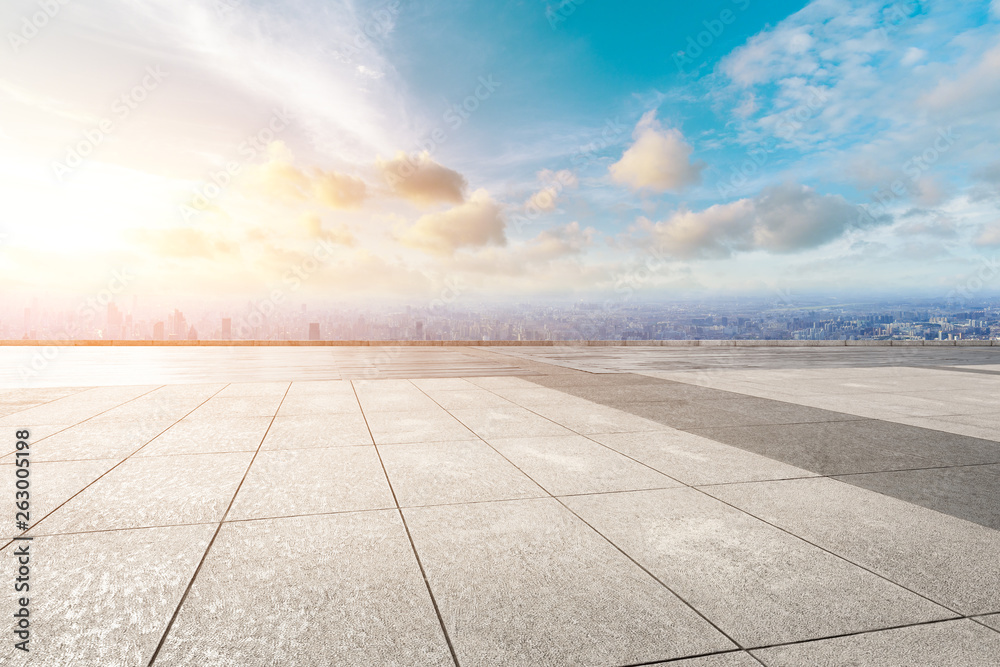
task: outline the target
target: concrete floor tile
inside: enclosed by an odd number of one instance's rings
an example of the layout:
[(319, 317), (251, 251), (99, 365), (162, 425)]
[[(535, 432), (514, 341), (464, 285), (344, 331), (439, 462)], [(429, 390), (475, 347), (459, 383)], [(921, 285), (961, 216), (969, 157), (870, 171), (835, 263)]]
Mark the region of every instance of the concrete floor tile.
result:
[(9, 458), (5, 455), (16, 451), (17, 432), (25, 429), (29, 431), (29, 442), (31, 445), (38, 444), (46, 438), (54, 434), (69, 428), (70, 424), (54, 425), (39, 425), (28, 427), (23, 427), (8, 426), (0, 427), (0, 454), (4, 455), (0, 460), (0, 463), (13, 461)]
[(241, 418), (197, 419), (193, 420), (185, 419), (174, 424), (150, 442), (137, 453), (137, 457), (188, 454), (219, 453), (247, 451), (252, 452), (257, 450), (272, 421), (272, 417), (248, 417)]
[(460, 662), (465, 667), (501, 665), (534, 666), (621, 665), (662, 660), (734, 648), (731, 642), (551, 498), (403, 510)]
[(678, 482), (597, 443), (581, 436), (565, 436), (499, 439), (490, 439), (489, 443), (521, 470), (553, 495), (595, 493), (680, 486)]
[(342, 380), (319, 380), (317, 381), (296, 381), (291, 383), (286, 395), (286, 399), (297, 398), (317, 395), (324, 396), (334, 395), (343, 396), (354, 396), (355, 394), (353, 386), (350, 381)]
[(499, 388), (491, 390), (497, 395), (523, 407), (537, 407), (545, 405), (567, 405), (571, 406), (592, 405), (592, 403), (582, 398), (554, 389), (542, 387), (518, 388)]
[(376, 444), (395, 444), (468, 440), (476, 438), (473, 433), (448, 412), (434, 404), (434, 409), (411, 412), (374, 412), (365, 414)]
[(252, 453), (232, 453), (138, 458), (129, 459), (100, 479), (32, 529), (32, 534), (49, 534), (211, 522), (221, 520), (252, 458)]
[(157, 385), (129, 387), (97, 387), (61, 398), (51, 402), (11, 414), (0, 418), (0, 427), (7, 426), (19, 427), (49, 424), (74, 424), (93, 417), (99, 413), (111, 409), (156, 389)]
[(368, 446), (270, 451), (262, 451), (257, 455), (228, 515), (227, 520), (252, 519), (362, 510), (394, 508), (395, 504), (375, 448)]
[(292, 449), (319, 447), (348, 446), (373, 444), (363, 414), (341, 414), (286, 416), (275, 417), (261, 447), (262, 450)]
[(383, 462), (401, 506), (412, 506), (513, 499), (547, 496), (546, 492), (481, 440), (395, 445), (384, 445), (379, 448)]
[(224, 524), (159, 654), (155, 665), (165, 667), (251, 667), (276, 664), (274, 660), (303, 667), (382, 665), (389, 667), (453, 665), (450, 654), (399, 515), (394, 510)]
[[(33, 525), (95, 480), (119, 463), (119, 459), (94, 459), (96, 460), (44, 462), (31, 461), (30, 465), (29, 490), (30, 514), (29, 523)], [(10, 489), (12, 520), (4, 523), (0, 527), (0, 534), (11, 537), (24, 531), (14, 530), (13, 519), (13, 502), (17, 468), (13, 465), (1, 465), (0, 470), (0, 483), (4, 489)]]
[(747, 653), (740, 651), (696, 658), (681, 660), (675, 662), (667, 663), (667, 667), (760, 667), (760, 663)]
[(375, 381), (374, 385), (361, 385), (357, 387), (359, 403), (366, 414), (374, 412), (415, 412), (423, 410), (432, 410), (439, 407), (435, 402), (419, 389), (409, 383), (398, 388), (391, 386), (382, 389), (379, 385), (387, 383), (389, 381)]
[(479, 436), (487, 440), (497, 438), (573, 435), (572, 431), (526, 409), (519, 407), (500, 407), (494, 408), (451, 410), (451, 414)]
[[(30, 582), (31, 643), (29, 654), (14, 649), (12, 634), (0, 646), (0, 663), (8, 667), (95, 667), (144, 665), (148, 662), (207, 546), (215, 526), (178, 526), (162, 528), (39, 537), (30, 542), (37, 570)], [(0, 605), (5, 617), (12, 618), (14, 611), (13, 592)], [(2, 556), (8, 561), (13, 547), (7, 547)]]
[(596, 434), (593, 439), (645, 464), (685, 484), (694, 485), (716, 484), (813, 476), (812, 472), (706, 438), (682, 431), (671, 430), (641, 433)]
[(281, 398), (289, 388), (289, 382), (236, 382), (230, 384), (220, 391), (218, 395), (220, 398), (237, 397), (256, 397)]
[(592, 434), (662, 430), (662, 424), (623, 411), (597, 404), (574, 405), (550, 404), (548, 405), (533, 405), (532, 410), (543, 416), (580, 434)]
[(465, 378), (420, 378), (418, 379), (412, 379), (411, 383), (418, 388), (426, 392), (451, 391), (472, 391), (480, 388)]
[(487, 390), (517, 388), (535, 388), (539, 386), (535, 383), (523, 378), (508, 376), (485, 376), (483, 377), (470, 377), (466, 378), (469, 382)]
[(989, 465), (861, 474), (835, 477), (841, 481), (992, 528), (1000, 531), (1000, 465)]
[(706, 492), (904, 586), (964, 614), (986, 613), (1000, 610), (1000, 564), (994, 555), (1000, 552), (1000, 532), (832, 479), (817, 478), (707, 487)]
[(932, 465), (928, 459), (898, 452), (890, 447), (896, 444), (866, 442), (859, 438), (858, 429), (846, 430), (845, 426), (860, 422), (833, 422), (824, 423), (689, 429), (692, 433), (768, 457), (800, 468), (827, 475), (920, 468)]
[(275, 416), (281, 401), (281, 396), (237, 396), (235, 397), (214, 397), (203, 404), (185, 418), (189, 419), (212, 419)]
[(514, 403), (492, 392), (483, 389), (475, 388), (470, 390), (456, 391), (445, 391), (429, 390), (426, 394), (435, 401), (438, 405), (447, 410), (504, 407), (515, 407)]
[(691, 488), (567, 497), (563, 499), (570, 508), (644, 566), (690, 604), (744, 646), (761, 646), (952, 617), (949, 611)]
[(999, 632), (1000, 632), (1000, 613), (977, 617), (976, 620)]
[(172, 425), (173, 421), (147, 421), (142, 420), (121, 423), (103, 424), (88, 421), (59, 432), (31, 446), (31, 458), (33, 462), (115, 458), (119, 460), (131, 455)]
[(361, 408), (356, 397), (353, 392), (347, 393), (340, 392), (327, 394), (317, 392), (286, 397), (282, 403), (277, 416), (295, 416), (300, 415), (348, 413), (361, 413)]
[(911, 667), (915, 665), (932, 665), (936, 667), (959, 667), (1000, 665), (1000, 634), (988, 630), (970, 620), (958, 620), (889, 630), (753, 651), (768, 667), (799, 667), (806, 665), (821, 667)]

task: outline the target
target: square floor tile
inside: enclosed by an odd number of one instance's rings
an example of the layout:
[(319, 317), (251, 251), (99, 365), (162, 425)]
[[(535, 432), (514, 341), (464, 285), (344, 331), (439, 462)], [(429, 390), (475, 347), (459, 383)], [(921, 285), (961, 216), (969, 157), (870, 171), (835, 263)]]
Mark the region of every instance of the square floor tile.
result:
[(897, 498), (995, 529), (1000, 530), (1000, 465), (956, 467), (849, 475), (836, 478), (841, 481)]
[[(161, 528), (38, 537), (30, 543), (38, 573), (30, 582), (31, 643), (29, 653), (14, 649), (12, 634), (0, 646), (0, 664), (11, 667), (92, 667), (145, 665), (149, 661), (215, 530), (215, 526), (177, 526)], [(0, 606), (6, 618), (13, 618), (15, 598), (12, 594), (4, 597)], [(8, 546), (1, 555), (5, 561), (12, 561), (13, 546)]]
[(378, 448), (400, 505), (411, 506), (483, 501), (547, 496), (546, 492), (488, 445), (479, 440), (395, 445), (385, 445)]
[(211, 419), (257, 417), (274, 416), (279, 408), (281, 397), (269, 396), (245, 396), (225, 397), (217, 396), (207, 401), (185, 418), (190, 419)]
[(378, 412), (366, 413), (367, 420), (376, 444), (414, 443), (464, 440), (474, 439), (473, 433), (445, 410), (435, 406), (434, 410), (425, 410), (414, 412)]
[(482, 438), (487, 439), (498, 438), (573, 435), (572, 431), (526, 409), (518, 407), (499, 407), (495, 408), (451, 410), (451, 414)]
[(286, 416), (279, 416), (275, 418), (265, 438), (261, 448), (264, 450), (363, 445), (373, 443), (364, 417), (359, 413), (342, 414)]
[(395, 508), (395, 504), (374, 446), (369, 446), (269, 451), (262, 451), (256, 457), (227, 517), (230, 520), (288, 516), (371, 509)]
[(778, 529), (690, 488), (567, 497), (562, 500), (586, 521), (648, 569), (675, 592), (743, 646), (761, 646), (953, 617), (951, 612)]
[(138, 458), (129, 459), (100, 479), (32, 529), (33, 534), (49, 534), (211, 522), (220, 521), (234, 495), (252, 457), (253, 453), (231, 453)]
[(552, 404), (548, 405), (533, 406), (532, 410), (543, 416), (580, 434), (612, 433), (662, 430), (662, 424), (623, 411), (597, 404), (581, 405), (569, 405)]
[(814, 473), (750, 452), (683, 431), (674, 430), (638, 433), (595, 434), (592, 438), (685, 484), (696, 485), (814, 476)]
[(544, 437), (503, 439), (490, 439), (489, 443), (521, 470), (553, 495), (607, 492), (680, 486), (679, 482), (582, 436)]
[(620, 665), (649, 662), (734, 648), (731, 643), (683, 603), (554, 500), (540, 499), (404, 509), (407, 522), (461, 665), (468, 667), (500, 665), (534, 666)]
[(969, 620), (957, 620), (896, 629), (753, 651), (768, 667), (799, 667), (803, 665), (870, 665), (874, 667), (911, 667), (917, 665), (932, 665), (936, 667), (968, 667), (974, 665), (997, 665), (1000, 654), (1000, 633), (993, 632)]
[(820, 478), (705, 487), (706, 492), (904, 586), (965, 614), (985, 613), (1000, 610), (1000, 562), (993, 555), (1000, 552), (1000, 532), (835, 480)]
[(285, 663), (307, 667), (378, 665), (453, 665), (450, 654), (397, 510), (231, 523), (224, 524), (158, 656), (157, 663), (173, 667), (243, 667), (274, 664), (277, 655)]
[(249, 417), (240, 419), (231, 418), (182, 420), (171, 426), (141, 449), (135, 456), (159, 456), (183, 454), (218, 453), (245, 451), (255, 452), (260, 445), (272, 421), (272, 417)]

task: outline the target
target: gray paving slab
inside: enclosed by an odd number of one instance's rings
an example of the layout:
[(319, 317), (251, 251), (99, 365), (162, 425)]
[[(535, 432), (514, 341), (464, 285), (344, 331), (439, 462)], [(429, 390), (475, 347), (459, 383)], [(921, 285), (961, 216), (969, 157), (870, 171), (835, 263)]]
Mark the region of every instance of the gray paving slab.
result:
[(1000, 530), (1000, 465), (987, 465), (862, 474), (837, 477), (841, 481), (874, 491), (992, 528)]
[(451, 410), (451, 414), (480, 437), (487, 440), (495, 438), (554, 436), (561, 435), (573, 435), (572, 431), (522, 407), (498, 407), (494, 408)]
[(75, 424), (156, 389), (159, 385), (145, 385), (128, 387), (96, 387), (0, 418), (0, 426), (11, 426), (18, 427), (51, 424)]
[[(58, 462), (31, 462), (29, 466), (29, 524), (33, 525), (83, 489), (92, 482), (119, 463), (119, 459), (96, 459), (89, 460)], [(12, 513), (17, 469), (13, 464), (0, 465), (0, 477), (2, 488), (10, 490)], [(3, 522), (0, 534), (11, 537), (24, 531), (14, 530), (13, 513), (10, 521)]]
[(566, 497), (563, 502), (746, 648), (802, 640), (951, 617), (953, 613), (877, 576), (691, 488)]
[(662, 430), (662, 424), (620, 410), (597, 404), (590, 403), (578, 405), (550, 404), (546, 405), (532, 405), (531, 410), (580, 434), (590, 434), (647, 431)]
[(761, 663), (745, 652), (739, 651), (696, 658), (686, 659), (663, 664), (669, 665), (669, 667), (760, 667)]
[(718, 408), (719, 403), (735, 402), (735, 398), (713, 401), (695, 401), (681, 400), (631, 403), (627, 401), (608, 402), (609, 405), (646, 419), (652, 420), (667, 427), (678, 429), (689, 429), (743, 426), (758, 426), (766, 424), (766, 420), (756, 418), (752, 415), (741, 414)]
[(0, 457), (0, 463), (9, 462), (13, 462), (13, 457), (6, 456), (16, 451), (16, 444), (19, 439), (16, 435), (18, 431), (29, 430), (29, 436), (28, 441), (33, 445), (58, 432), (68, 428), (72, 425), (66, 424), (59, 425), (39, 425), (28, 427), (20, 427), (8, 426), (0, 427), (0, 451), (4, 456)]
[(552, 436), (548, 437), (490, 439), (488, 443), (552, 495), (596, 493), (643, 489), (663, 488), (679, 486), (678, 482), (596, 442), (581, 436)]
[(898, 441), (884, 441), (880, 443), (865, 442), (858, 437), (858, 431), (850, 432), (845, 427), (859, 422), (822, 423), (690, 429), (692, 433), (759, 454), (801, 468), (825, 475), (922, 468), (937, 464), (926, 458), (899, 452), (892, 448)]
[(407, 380), (377, 380), (365, 381), (353, 381), (362, 408), (366, 414), (374, 412), (414, 412), (424, 410), (431, 410), (438, 407), (426, 394)]
[(367, 422), (376, 444), (389, 444), (454, 441), (475, 439), (475, 435), (470, 430), (451, 414), (433, 403), (433, 409), (410, 412), (372, 412), (366, 414)]
[(800, 667), (804, 665), (831, 667), (911, 667), (915, 665), (931, 665), (939, 667), (997, 666), (1000, 662), (1000, 635), (969, 620), (957, 620), (829, 639), (801, 644), (764, 649), (752, 652), (769, 667)]
[(416, 378), (411, 380), (411, 383), (418, 388), (426, 392), (447, 391), (472, 391), (480, 388), (468, 380), (463, 378)]
[(1000, 532), (900, 500), (827, 478), (805, 479), (705, 487), (706, 492), (904, 586), (964, 614), (978, 614), (1000, 611), (1000, 564), (994, 555), (1000, 552)]
[(195, 419), (183, 419), (172, 425), (135, 454), (138, 456), (162, 456), (184, 454), (217, 453), (244, 451), (257, 451), (272, 421), (272, 417), (247, 417), (243, 418)]
[(219, 521), (231, 501), (252, 457), (252, 453), (228, 453), (223, 454), (183, 455), (163, 457), (131, 458), (101, 478), (32, 529), (32, 534), (49, 534), (199, 523)]
[(261, 447), (265, 450), (278, 449), (292, 449), (318, 447), (349, 446), (373, 444), (364, 416), (359, 413), (334, 413), (318, 415), (278, 416), (274, 418)]
[(326, 393), (316, 391), (308, 393), (299, 393), (285, 398), (278, 412), (278, 416), (289, 416), (340, 413), (356, 413), (361, 411), (357, 398), (348, 383), (346, 391), (340, 389)]
[(977, 617), (976, 620), (999, 632), (1000, 632), (1000, 613)]
[(453, 665), (445, 639), (399, 515), (393, 510), (231, 523), (223, 525), (156, 659), (156, 667), (256, 667), (278, 663), (310, 667), (377, 665), (401, 667), (413, 665)]
[(219, 397), (266, 397), (279, 398), (283, 396), (289, 388), (289, 382), (281, 381), (273, 381), (271, 382), (237, 382), (230, 384), (220, 391)]
[(374, 445), (365, 446), (261, 451), (254, 460), (227, 516), (228, 520), (282, 517), (309, 514), (391, 508), (396, 507)]
[(403, 510), (460, 663), (465, 667), (505, 665), (533, 666), (620, 665), (649, 662), (734, 648), (733, 644), (552, 498), (407, 509)]
[(281, 400), (281, 396), (262, 395), (213, 397), (193, 411), (187, 418), (192, 419), (211, 419), (241, 417), (251, 417), (274, 416), (278, 410)]
[(515, 407), (514, 403), (490, 391), (474, 387), (473, 389), (457, 391), (451, 390), (426, 390), (427, 395), (436, 403), (446, 410), (461, 409), (476, 409), (498, 407)]
[(113, 458), (122, 459), (134, 453), (172, 425), (172, 420), (136, 420), (127, 422), (104, 424), (87, 421), (59, 432), (32, 445), (31, 450), (31, 458), (33, 462)]
[[(13, 648), (13, 635), (8, 632), (0, 648), (0, 663), (8, 667), (97, 667), (146, 665), (207, 546), (216, 527), (200, 525), (39, 537), (30, 543), (37, 575), (30, 582), (31, 643), (28, 654)], [(11, 592), (0, 604), (5, 618), (14, 618), (14, 596)], [(13, 547), (7, 547), (1, 555), (8, 562)]]
[(488, 445), (480, 440), (466, 441), (387, 445), (379, 446), (383, 463), (400, 505), (412, 506), (513, 499), (546, 496), (546, 492)]
[(688, 485), (722, 484), (726, 483), (815, 476), (813, 472), (783, 463), (770, 458), (679, 430), (666, 430), (654, 432), (602, 434), (590, 436), (595, 440)]

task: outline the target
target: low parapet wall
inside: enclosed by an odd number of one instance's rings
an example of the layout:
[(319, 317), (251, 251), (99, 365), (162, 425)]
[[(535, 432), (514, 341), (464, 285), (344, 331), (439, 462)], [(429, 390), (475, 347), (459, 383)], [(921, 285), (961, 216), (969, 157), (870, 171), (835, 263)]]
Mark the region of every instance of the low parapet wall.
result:
[(372, 341), (366, 340), (344, 341), (327, 341), (211, 340), (143, 341), (135, 340), (0, 340), (0, 346), (116, 346), (123, 347), (146, 346), (182, 347), (247, 346), (300, 346), (304, 347), (323, 346), (335, 347), (368, 346), (501, 346), (552, 347), (556, 346), (639, 347), (834, 347), (857, 346), (861, 347), (906, 346), (974, 346), (983, 347), (1000, 346), (1000, 340), (955, 340), (947, 341), (897, 340), (722, 340), (604, 341), (487, 341), (469, 340), (447, 341)]

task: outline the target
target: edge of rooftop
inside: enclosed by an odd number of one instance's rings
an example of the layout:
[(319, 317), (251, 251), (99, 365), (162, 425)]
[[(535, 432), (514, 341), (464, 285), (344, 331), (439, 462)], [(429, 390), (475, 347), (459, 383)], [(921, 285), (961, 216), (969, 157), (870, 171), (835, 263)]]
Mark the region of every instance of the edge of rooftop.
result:
[(630, 340), (504, 341), (454, 340), (450, 341), (434, 340), (419, 341), (361, 340), (314, 341), (306, 340), (177, 340), (161, 341), (139, 340), (0, 340), (0, 346), (64, 346), (97, 347), (109, 346), (122, 347), (246, 347), (269, 346), (324, 347), (375, 347), (380, 346), (457, 347), (467, 346), (480, 347), (591, 347), (849, 347), (912, 347), (916, 346), (939, 347), (959, 346), (986, 347), (1000, 346), (1000, 340), (970, 340), (941, 341), (935, 340)]

